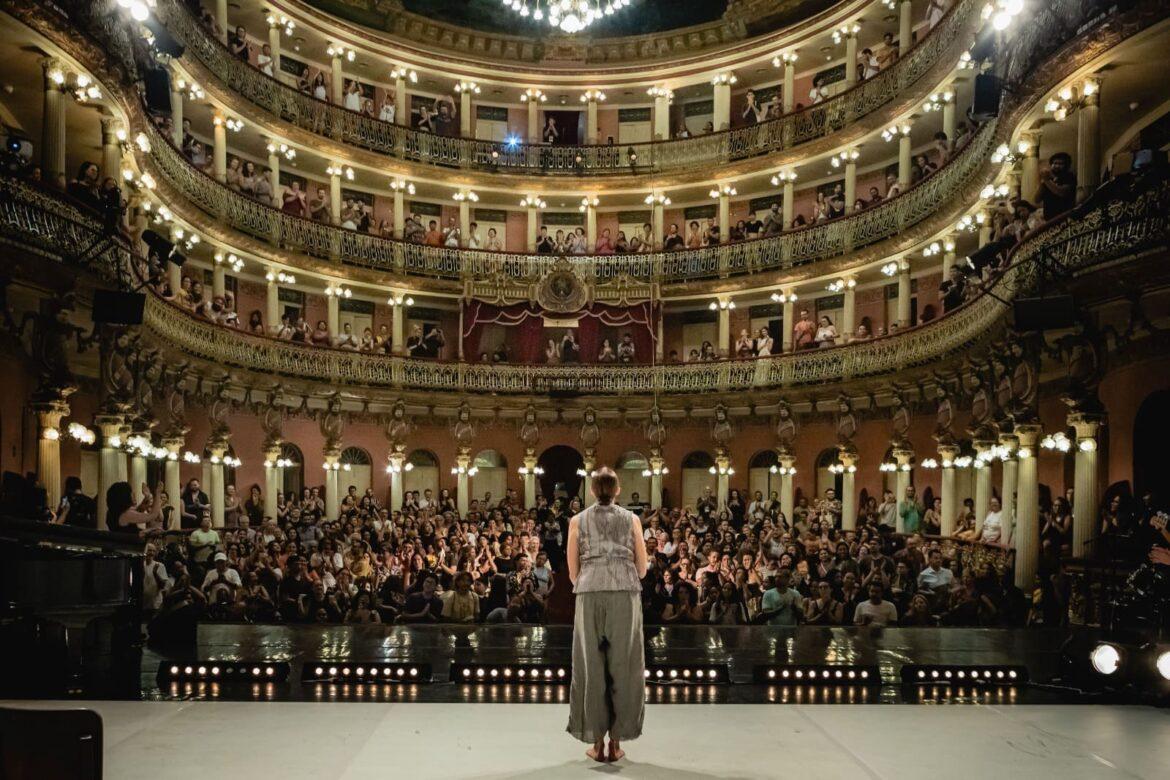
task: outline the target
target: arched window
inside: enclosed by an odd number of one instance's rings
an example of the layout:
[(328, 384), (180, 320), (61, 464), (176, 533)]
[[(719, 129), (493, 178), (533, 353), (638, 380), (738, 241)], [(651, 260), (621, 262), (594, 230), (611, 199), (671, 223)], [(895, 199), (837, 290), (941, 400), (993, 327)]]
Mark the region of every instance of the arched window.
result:
[(621, 494), (618, 499), (620, 503), (627, 506), (636, 505), (648, 505), (650, 501), (651, 478), (644, 474), (649, 468), (649, 459), (643, 454), (637, 451), (627, 451), (617, 458), (614, 469), (618, 477), (621, 488)]
[(776, 451), (771, 449), (758, 451), (749, 461), (749, 494), (746, 498), (747, 503), (751, 503), (758, 491), (763, 499), (767, 499), (773, 491), (779, 492), (781, 476), (772, 470), (780, 464)]
[(497, 504), (506, 494), (508, 481), (507, 460), (502, 454), (495, 450), (487, 449), (476, 454), (472, 460), (472, 465), (477, 471), (470, 479), (469, 489), (470, 493), (469, 500), (477, 500), (484, 504)]
[(405, 492), (418, 491), (421, 498), (427, 489), (432, 490), (432, 495), (437, 497), (439, 489), (439, 461), (433, 452), (423, 449), (411, 451), (407, 456), (406, 463), (411, 467), (403, 473), (403, 488)]
[(715, 464), (713, 456), (703, 451), (695, 451), (686, 455), (682, 461), (682, 504), (693, 507), (704, 494), (706, 489), (710, 488), (713, 495), (717, 489), (717, 479), (709, 471)]
[(287, 495), (300, 496), (304, 486), (304, 458), (300, 449), (294, 444), (287, 442), (282, 442), (280, 449), (280, 459), (291, 462), (292, 466), (285, 466), (282, 470), (282, 479), (281, 490)]
[(340, 487), (343, 492), (348, 492), (349, 487), (353, 486), (359, 499), (372, 485), (372, 459), (368, 452), (362, 448), (350, 446), (341, 452), (340, 460), (343, 470), (340, 475)]
[(811, 505), (818, 498), (823, 497), (826, 490), (832, 488), (838, 497), (842, 495), (842, 475), (829, 472), (829, 466), (839, 462), (839, 452), (834, 446), (821, 451), (816, 460), (816, 474), (815, 495), (807, 497)]

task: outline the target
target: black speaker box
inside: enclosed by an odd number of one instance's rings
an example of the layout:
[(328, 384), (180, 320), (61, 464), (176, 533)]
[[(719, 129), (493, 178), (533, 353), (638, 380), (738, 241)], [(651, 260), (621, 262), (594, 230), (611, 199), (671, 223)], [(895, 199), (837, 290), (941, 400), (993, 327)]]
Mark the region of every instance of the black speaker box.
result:
[(976, 76), (974, 83), (974, 93), (971, 114), (973, 118), (979, 121), (986, 121), (998, 115), (1003, 87), (1002, 79), (989, 73), (981, 73)]
[(144, 73), (145, 98), (149, 111), (169, 116), (172, 112), (169, 74), (164, 68), (156, 68)]
[(95, 291), (92, 312), (92, 319), (95, 324), (122, 325), (141, 325), (143, 320), (145, 301), (145, 295), (141, 293), (125, 292), (99, 289)]
[(1014, 329), (1021, 332), (1039, 331), (1072, 327), (1076, 322), (1076, 309), (1073, 297), (1069, 295), (1049, 296), (1016, 299), (1013, 304)]

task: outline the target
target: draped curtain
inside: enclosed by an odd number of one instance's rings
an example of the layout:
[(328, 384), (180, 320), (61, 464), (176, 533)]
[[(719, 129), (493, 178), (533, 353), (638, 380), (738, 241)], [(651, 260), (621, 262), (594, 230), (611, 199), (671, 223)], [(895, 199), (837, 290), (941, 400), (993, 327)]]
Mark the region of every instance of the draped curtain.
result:
[[(511, 362), (528, 363), (544, 362), (545, 345), (550, 337), (559, 343), (565, 328), (544, 328), (544, 312), (539, 306), (529, 303), (519, 303), (503, 307), (474, 300), (465, 304), (462, 337), (465, 357), (474, 361), (479, 354), (481, 339), (485, 326), (497, 325), (509, 327), (506, 342)], [(622, 334), (629, 332), (634, 343), (637, 362), (650, 362), (656, 339), (656, 309), (650, 302), (621, 307), (595, 303), (575, 314), (550, 314), (553, 319), (577, 318), (576, 338), (580, 348), (581, 362), (595, 363), (603, 340), (608, 337), (615, 349)]]

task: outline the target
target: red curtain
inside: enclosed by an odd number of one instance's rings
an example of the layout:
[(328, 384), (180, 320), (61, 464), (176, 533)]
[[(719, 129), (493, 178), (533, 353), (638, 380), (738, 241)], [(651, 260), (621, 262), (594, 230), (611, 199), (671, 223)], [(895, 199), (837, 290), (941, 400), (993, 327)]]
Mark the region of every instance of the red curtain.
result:
[[(536, 304), (520, 303), (502, 307), (474, 300), (465, 305), (462, 337), (465, 357), (470, 360), (477, 360), (484, 326), (499, 325), (511, 328), (506, 342), (512, 362), (531, 363), (543, 362), (546, 342), (550, 337), (560, 341), (562, 329), (544, 329), (544, 312)], [(656, 308), (649, 301), (624, 307), (595, 304), (575, 314), (553, 314), (558, 320), (577, 316), (576, 336), (581, 352), (581, 362), (596, 362), (603, 338), (609, 338), (614, 349), (624, 333), (629, 332), (635, 345), (637, 362), (650, 362), (656, 339)]]

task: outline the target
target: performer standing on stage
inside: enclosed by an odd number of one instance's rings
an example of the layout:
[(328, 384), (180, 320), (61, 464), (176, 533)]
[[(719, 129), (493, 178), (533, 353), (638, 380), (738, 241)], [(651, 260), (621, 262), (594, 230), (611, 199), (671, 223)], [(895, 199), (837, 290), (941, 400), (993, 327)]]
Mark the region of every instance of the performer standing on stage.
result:
[[(616, 472), (604, 466), (594, 473), (591, 489), (597, 502), (570, 520), (566, 554), (568, 569), (576, 597), (569, 724), (566, 730), (580, 741), (593, 744), (585, 755), (599, 762), (618, 761), (625, 755), (619, 743), (641, 736), (644, 714), (644, 658), (641, 580), (647, 570), (647, 555), (640, 518), (614, 503), (621, 491)], [(610, 742), (606, 752), (604, 741), (608, 732)]]

